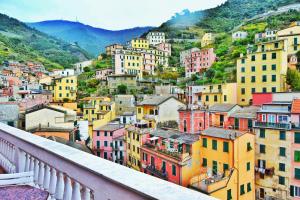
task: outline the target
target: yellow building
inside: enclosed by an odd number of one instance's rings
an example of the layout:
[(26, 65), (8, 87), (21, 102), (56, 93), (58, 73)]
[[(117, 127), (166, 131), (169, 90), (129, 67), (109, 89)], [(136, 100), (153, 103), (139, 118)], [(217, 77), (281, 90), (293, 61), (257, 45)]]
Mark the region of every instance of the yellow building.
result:
[(48, 86), (47, 86), (49, 90), (53, 91), (53, 101), (56, 102), (72, 102), (76, 101), (77, 97), (77, 76), (68, 76), (70, 77), (66, 77), (56, 78), (52, 79), (52, 84)]
[(213, 33), (205, 33), (201, 40), (201, 47), (205, 47), (214, 43), (214, 39), (215, 41)]
[(288, 58), (287, 49), (287, 40), (281, 39), (283, 40), (279, 40), (268, 42), (259, 43), (258, 47), (256, 52), (245, 55), (247, 56), (242, 55), (237, 61), (237, 94), (238, 104), (244, 106), (248, 105), (252, 103), (252, 94), (257, 92), (261, 93), (272, 92), (285, 92), (287, 88), (286, 81), (286, 76), (288, 64), (287, 62)]
[(140, 149), (145, 142), (146, 142), (146, 138), (149, 137), (149, 132), (150, 134), (151, 129), (147, 128), (147, 124), (144, 124), (140, 123), (135, 126), (133, 126), (127, 127), (125, 133), (126, 150), (127, 166), (129, 167), (139, 171), (141, 170), (141, 160)]
[(205, 130), (201, 135), (202, 144), (200, 151), (201, 162), (200, 175), (192, 178), (190, 182), (190, 186), (192, 188), (208, 194), (219, 199), (246, 200), (254, 200), (255, 198), (254, 158), (255, 154), (254, 149), (254, 143), (255, 135), (251, 133), (241, 132), (234, 130), (229, 130), (211, 127)]
[(204, 91), (199, 93), (198, 94), (198, 100), (201, 100), (203, 106), (204, 105), (211, 106), (215, 104), (225, 103), (236, 104), (237, 102), (237, 83), (228, 83), (224, 84), (220, 84), (206, 85)]
[(137, 49), (149, 49), (149, 41), (147, 39), (141, 38), (134, 38), (136, 39), (132, 39), (129, 43), (131, 43), (128, 45), (132, 48)]
[(287, 39), (288, 43), (287, 46), (288, 54), (293, 54), (297, 53), (300, 49), (300, 26), (299, 22), (295, 22), (291, 24), (291, 27), (278, 31), (277, 34), (278, 39)]
[(136, 75), (140, 78), (144, 77), (143, 76), (143, 56), (139, 53), (132, 51), (127, 51), (125, 55), (124, 68), (126, 74), (132, 75)]

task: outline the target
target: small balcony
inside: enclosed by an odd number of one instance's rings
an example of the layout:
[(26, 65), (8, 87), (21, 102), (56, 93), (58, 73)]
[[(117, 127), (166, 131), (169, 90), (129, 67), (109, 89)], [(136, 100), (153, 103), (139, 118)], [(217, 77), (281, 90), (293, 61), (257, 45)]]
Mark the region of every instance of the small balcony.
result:
[(277, 123), (265, 122), (261, 122), (255, 121), (254, 123), (254, 127), (257, 128), (263, 128), (276, 129), (287, 130), (291, 130), (291, 123)]
[(33, 171), (34, 186), (48, 192), (51, 199), (86, 200), (95, 200), (118, 199), (130, 200), (145, 199), (167, 199), (171, 200), (192, 199), (196, 199), (211, 200), (215, 199), (204, 194), (184, 188), (172, 183), (164, 181), (109, 161), (56, 142), (29, 133), (0, 123), (0, 166), (8, 173), (12, 173)]
[(155, 176), (162, 179), (167, 180), (167, 172), (162, 172), (164, 171), (160, 170), (153, 165), (148, 165), (147, 167), (146, 165), (146, 170)]
[(226, 187), (234, 170), (232, 170), (234, 169), (230, 170), (228, 175), (222, 174), (224, 173), (219, 173), (216, 175), (209, 176), (205, 173), (198, 175), (200, 176), (193, 177), (190, 181), (190, 188), (195, 189), (195, 190), (209, 194), (221, 188), (222, 188)]
[(153, 120), (157, 120), (157, 116), (155, 115), (146, 114), (146, 116), (145, 114), (143, 118), (146, 120), (150, 120), (148, 121)]
[(255, 173), (257, 174), (262, 178), (264, 178), (264, 176), (268, 176), (272, 177), (275, 173), (275, 168), (273, 167), (269, 168), (265, 168), (256, 166), (255, 169)]

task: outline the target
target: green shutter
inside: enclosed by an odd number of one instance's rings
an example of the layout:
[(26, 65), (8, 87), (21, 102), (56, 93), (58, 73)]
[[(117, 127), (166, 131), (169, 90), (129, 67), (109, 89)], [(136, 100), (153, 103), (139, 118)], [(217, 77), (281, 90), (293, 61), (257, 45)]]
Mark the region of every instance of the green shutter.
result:
[(205, 158), (203, 158), (202, 162), (202, 166), (205, 167), (207, 166), (207, 159)]
[(227, 190), (227, 200), (232, 200), (232, 198), (231, 189)]
[(290, 196), (293, 197), (294, 197), (294, 186), (292, 184), (290, 187)]
[(294, 151), (294, 161), (296, 162), (300, 162), (300, 151)]
[(223, 152), (229, 152), (229, 146), (228, 142), (223, 142)]
[(251, 183), (247, 183), (247, 192), (250, 192), (251, 190)]
[(217, 150), (217, 140), (212, 140), (212, 148), (215, 150)]
[(294, 142), (299, 144), (300, 142), (300, 133), (299, 132), (295, 132), (294, 138)]
[(250, 167), (250, 162), (247, 162), (247, 166), (246, 167), (248, 172), (250, 170), (251, 166)]
[(207, 147), (207, 138), (203, 138), (202, 141), (202, 145), (203, 147)]
[(244, 185), (245, 184), (241, 185), (240, 186), (240, 195), (241, 195), (245, 194)]
[(295, 169), (295, 179), (300, 180), (300, 169), (296, 168)]

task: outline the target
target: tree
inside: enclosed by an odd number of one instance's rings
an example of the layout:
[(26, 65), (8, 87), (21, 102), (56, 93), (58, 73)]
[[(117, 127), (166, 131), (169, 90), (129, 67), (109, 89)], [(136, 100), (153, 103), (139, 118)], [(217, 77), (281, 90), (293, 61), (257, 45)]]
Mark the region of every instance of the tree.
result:
[(127, 86), (123, 84), (122, 84), (118, 86), (117, 89), (119, 94), (126, 94), (127, 92)]
[(289, 86), (290, 84), (291, 89), (294, 91), (300, 91), (300, 74), (297, 70), (293, 70), (289, 69), (288, 68), (286, 81)]

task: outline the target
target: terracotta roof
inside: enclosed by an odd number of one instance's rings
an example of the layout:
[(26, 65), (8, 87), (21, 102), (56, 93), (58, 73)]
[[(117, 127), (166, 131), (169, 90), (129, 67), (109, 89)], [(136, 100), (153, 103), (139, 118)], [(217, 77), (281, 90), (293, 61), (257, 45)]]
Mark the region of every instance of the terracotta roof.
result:
[(293, 99), (292, 106), (291, 113), (300, 113), (300, 99), (295, 99), (294, 101)]

